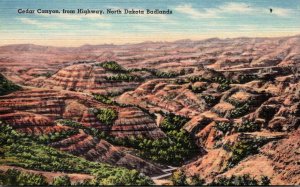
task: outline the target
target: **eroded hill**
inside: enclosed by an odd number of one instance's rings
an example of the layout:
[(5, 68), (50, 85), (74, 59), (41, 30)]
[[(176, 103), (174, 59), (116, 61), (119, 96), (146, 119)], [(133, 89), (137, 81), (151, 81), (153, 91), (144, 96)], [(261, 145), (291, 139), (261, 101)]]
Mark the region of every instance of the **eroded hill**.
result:
[[(280, 38), (244, 38), (220, 40), (214, 39), (199, 41), (181, 41), (170, 43), (146, 43), (117, 46), (112, 45), (94, 46), (84, 46), (77, 48), (61, 48), (30, 45), (16, 45), (0, 47), (1, 55), (1, 77), (0, 116), (2, 132), (9, 136), (19, 134), (15, 138), (30, 142), (24, 145), (20, 142), (1, 142), (8, 152), (1, 159), (1, 174), (9, 176), (10, 169), (16, 168), (24, 172), (44, 175), (50, 184), (54, 176), (68, 176), (73, 183), (89, 180), (91, 184), (118, 184), (113, 173), (101, 178), (87, 167), (92, 168), (99, 164), (105, 164), (137, 170), (142, 174), (137, 176), (127, 170), (120, 170), (124, 175), (128, 171), (132, 181), (123, 181), (133, 184), (140, 184), (136, 181), (149, 182), (144, 176), (164, 176), (177, 185), (195, 184), (299, 184), (300, 177), (299, 154), (300, 97), (299, 68), (299, 36)], [(36, 167), (37, 161), (24, 155), (24, 149), (37, 149), (44, 150), (49, 149), (57, 155), (69, 155), (70, 160), (82, 159), (87, 168), (84, 173), (74, 170), (56, 169), (50, 174), (48, 169), (55, 166)], [(12, 160), (15, 144), (24, 146), (18, 156), (22, 161)], [(177, 166), (177, 171), (173, 172), (174, 168), (168, 169), (168, 166)]]

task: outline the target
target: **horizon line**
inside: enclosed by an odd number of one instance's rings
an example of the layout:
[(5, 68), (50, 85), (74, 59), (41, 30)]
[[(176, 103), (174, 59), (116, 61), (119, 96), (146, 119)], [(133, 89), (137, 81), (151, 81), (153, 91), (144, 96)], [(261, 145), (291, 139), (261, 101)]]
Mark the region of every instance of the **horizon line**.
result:
[(14, 46), (19, 45), (32, 45), (44, 47), (48, 47), (67, 48), (78, 48), (86, 46), (101, 46), (110, 45), (117, 46), (132, 45), (136, 45), (146, 43), (173, 43), (181, 41), (202, 41), (215, 39), (218, 40), (238, 39), (250, 39), (255, 38), (259, 39), (266, 38), (274, 39), (279, 38), (300, 37), (300, 33), (298, 34), (293, 35), (275, 36), (258, 36), (254, 37), (248, 36), (226, 37), (222, 38), (223, 37), (209, 37), (201, 39), (196, 39), (188, 38), (173, 40), (160, 40), (162, 41), (147, 40), (139, 42), (134, 42), (116, 43), (101, 43), (95, 44), (87, 43), (78, 45), (70, 46), (57, 45), (37, 44), (33, 42), (34, 43), (16, 43), (6, 44), (0, 45), (0, 47)]

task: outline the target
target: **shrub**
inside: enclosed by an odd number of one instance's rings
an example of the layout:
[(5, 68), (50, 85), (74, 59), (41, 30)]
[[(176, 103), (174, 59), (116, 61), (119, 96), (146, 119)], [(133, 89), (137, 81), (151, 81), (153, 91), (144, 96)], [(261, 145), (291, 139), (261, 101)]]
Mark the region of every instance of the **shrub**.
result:
[(182, 85), (181, 84), (189, 83), (189, 80), (183, 78), (179, 78), (175, 80), (171, 83), (178, 84)]
[(118, 74), (106, 77), (105, 78), (106, 80), (114, 82), (124, 82), (122, 81), (127, 82), (138, 81), (142, 81), (142, 78), (137, 76), (135, 76), (128, 74), (124, 73), (120, 73)]
[(238, 107), (230, 111), (229, 118), (238, 118), (243, 116), (247, 114), (250, 110), (250, 105), (247, 103), (246, 103), (240, 107)]
[(99, 120), (106, 125), (110, 125), (109, 126), (113, 125), (114, 121), (117, 119), (118, 115), (118, 114), (115, 110), (108, 108), (104, 108), (102, 109), (98, 109), (97, 115), (97, 119)]
[(224, 136), (227, 132), (230, 132), (233, 128), (233, 124), (232, 124), (228, 122), (217, 122), (215, 126), (216, 129), (222, 132), (223, 132)]
[(198, 186), (203, 186), (205, 184), (205, 180), (200, 178), (200, 176), (191, 176), (190, 179), (189, 185)]
[(260, 185), (267, 186), (265, 185), (270, 185), (271, 181), (270, 180), (267, 176), (261, 176), (261, 181)]
[(173, 173), (171, 177), (171, 181), (173, 182), (173, 185), (177, 186), (181, 186), (188, 185), (187, 182), (187, 178), (183, 171), (179, 170), (174, 172)]
[[(111, 181), (111, 185), (116, 185), (120, 183), (116, 180), (111, 180), (112, 178), (116, 178), (126, 182), (129, 185), (145, 185), (152, 184), (152, 180), (143, 175), (138, 174), (136, 171), (132, 171), (124, 168), (116, 167), (101, 163), (88, 161), (80, 157), (74, 156), (64, 152), (59, 151), (51, 147), (38, 144), (31, 139), (27, 138), (13, 130), (6, 125), (0, 125), (0, 139), (5, 138), (1, 143), (1, 150), (3, 153), (0, 160), (0, 165), (7, 165), (16, 166), (28, 169), (55, 172), (53, 171), (82, 173), (93, 174), (98, 173), (103, 175), (97, 175), (98, 181)], [(7, 174), (0, 173), (0, 183), (6, 185), (45, 185), (43, 176), (32, 174), (21, 174), (17, 171), (12, 171)], [(68, 182), (64, 177), (58, 180)], [(88, 183), (92, 185), (97, 183)]]
[(110, 105), (114, 105), (117, 103), (106, 96), (97, 94), (97, 96), (95, 93), (94, 97), (96, 100), (102, 103)]
[(107, 170), (106, 172), (100, 171), (94, 171), (93, 174), (95, 177), (94, 181), (92, 182), (94, 186), (105, 185), (149, 185), (153, 184), (153, 181), (149, 178), (135, 170), (117, 170), (117, 172), (113, 173), (113, 171), (111, 171)]
[(21, 88), (21, 87), (8, 80), (0, 73), (0, 95), (10, 94), (9, 93), (22, 89)]
[(218, 91), (225, 91), (229, 89), (230, 89), (230, 84), (234, 82), (231, 80), (226, 79), (225, 77), (217, 76), (218, 77), (214, 77), (213, 76), (212, 81), (220, 84), (218, 87)]
[(184, 126), (184, 124), (188, 122), (189, 120), (189, 118), (188, 118), (170, 113), (171, 114), (166, 115), (162, 122), (161, 121), (160, 128), (165, 131), (174, 130), (178, 130)]
[(181, 164), (186, 160), (194, 156), (198, 149), (194, 143), (194, 142), (190, 135), (186, 131), (182, 130), (178, 131), (172, 130), (166, 133), (168, 137), (160, 139), (152, 140), (142, 139), (138, 140), (135, 144), (140, 151), (140, 155), (145, 158), (151, 159), (151, 160), (166, 164), (171, 164), (177, 166)]
[(71, 185), (71, 181), (69, 177), (66, 175), (63, 176), (55, 177), (52, 183), (52, 185), (57, 186), (69, 186)]
[(238, 81), (241, 85), (242, 84), (252, 81), (259, 78), (257, 77), (259, 76), (252, 74), (243, 74), (238, 77)]
[(155, 72), (154, 70), (154, 75), (159, 78), (172, 78), (176, 77), (180, 75), (180, 73), (174, 72), (164, 72), (156, 70)]
[(222, 92), (227, 90), (230, 89), (230, 85), (227, 83), (221, 83), (218, 87), (217, 89), (219, 89), (217, 90)]
[(193, 86), (189, 86), (189, 89), (193, 91), (191, 92), (198, 93), (202, 93), (205, 89), (205, 87), (201, 86), (202, 87)]
[(257, 154), (260, 146), (263, 144), (263, 141), (259, 139), (245, 139), (247, 140), (243, 140), (239, 141), (233, 145), (230, 149), (232, 153), (232, 155), (227, 166), (231, 168), (232, 167), (239, 163), (239, 162), (245, 158), (250, 155)]
[(107, 139), (109, 138), (107, 134), (104, 133), (106, 132), (100, 131), (98, 129), (91, 127), (84, 126), (81, 124), (77, 122), (69, 120), (63, 119), (59, 119), (61, 120), (57, 120), (56, 122), (61, 123), (63, 125), (69, 126), (70, 127), (75, 128), (74, 131), (79, 131), (77, 130), (82, 129), (85, 133), (90, 135), (94, 137), (96, 137), (100, 139)]
[(45, 134), (38, 136), (28, 136), (28, 138), (32, 138), (33, 139), (39, 143), (44, 144), (48, 144), (54, 142), (56, 142), (63, 139), (67, 138), (71, 136), (79, 133), (78, 129), (72, 129), (64, 131), (49, 133), (50, 134)]
[(125, 70), (123, 67), (116, 62), (114, 61), (106, 61), (98, 65), (100, 66), (107, 70), (115, 72), (124, 72)]
[(247, 120), (238, 125), (235, 125), (236, 131), (239, 132), (252, 132), (259, 131), (261, 127), (260, 126), (260, 125), (254, 122)]
[(13, 169), (9, 169), (5, 172), (0, 174), (0, 183), (1, 185), (12, 186), (44, 186), (48, 185), (44, 176), (40, 174), (36, 174), (27, 172), (23, 172), (19, 170)]
[(259, 181), (252, 177), (248, 174), (244, 175), (238, 176), (233, 175), (230, 177), (229, 178), (225, 177), (221, 177), (218, 179), (214, 181), (210, 184), (208, 185), (217, 186), (248, 186), (252, 185), (256, 186), (259, 185)]
[(188, 185), (197, 186), (201, 186), (205, 184), (205, 180), (200, 178), (200, 177), (195, 175), (190, 177), (187, 177), (185, 173), (181, 170), (176, 170), (178, 171), (173, 172), (171, 178), (171, 180), (174, 186), (183, 186)]
[(201, 97), (205, 100), (205, 101), (208, 106), (211, 107), (215, 105), (216, 103), (217, 105), (218, 100), (215, 96), (209, 95), (205, 95)]
[(193, 82), (207, 81), (207, 80), (200, 76), (189, 76), (188, 79), (190, 82), (195, 83)]
[(178, 130), (169, 130), (165, 131), (167, 137), (153, 140), (154, 139), (147, 139), (143, 137), (132, 137), (120, 139), (117, 138), (108, 140), (113, 142), (113, 144), (118, 145), (130, 147), (137, 149), (138, 153), (141, 157), (165, 164), (169, 164), (179, 166), (187, 160), (193, 157), (198, 151), (198, 149), (189, 133), (182, 129)]

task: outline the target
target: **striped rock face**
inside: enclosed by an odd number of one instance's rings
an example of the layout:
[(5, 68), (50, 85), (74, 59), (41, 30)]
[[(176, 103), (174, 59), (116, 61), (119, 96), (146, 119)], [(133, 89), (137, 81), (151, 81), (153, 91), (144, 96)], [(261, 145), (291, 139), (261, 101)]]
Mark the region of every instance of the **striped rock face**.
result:
[[(115, 137), (121, 138), (134, 136), (145, 137), (152, 139), (165, 137), (165, 134), (157, 127), (154, 119), (146, 113), (135, 107), (127, 107), (109, 106), (98, 102), (90, 96), (79, 93), (66, 91), (59, 91), (44, 89), (27, 89), (15, 92), (11, 94), (0, 97), (0, 120), (11, 126), (18, 131), (26, 134), (38, 136), (56, 133), (69, 132), (75, 129), (55, 122), (55, 120), (62, 119), (67, 119), (79, 122), (84, 126), (96, 128), (101, 132), (105, 132)], [(134, 156), (115, 146), (105, 141), (87, 134), (81, 130), (73, 132), (68, 136), (50, 143), (49, 145), (60, 150), (85, 158), (92, 161), (103, 162), (126, 167), (130, 169), (136, 169), (146, 174), (162, 174), (161, 170), (152, 164), (138, 157)], [(111, 108), (118, 112), (118, 117), (112, 126), (108, 126), (100, 122), (95, 116), (87, 111), (91, 108)]]
[(60, 70), (50, 78), (45, 80), (42, 86), (49, 88), (68, 90), (84, 92), (104, 94), (111, 93), (116, 94), (124, 92), (124, 91), (134, 89), (141, 83), (136, 81), (125, 82), (111, 81), (107, 80), (107, 77), (112, 76), (117, 74), (107, 71), (101, 67), (94, 64), (81, 64), (79, 65), (73, 65), (66, 68)]
[[(4, 122), (11, 125), (20, 131), (35, 134), (40, 134), (59, 131), (67, 127), (59, 127), (55, 125), (54, 121), (60, 119), (67, 119), (79, 122), (86, 126), (94, 127), (102, 131), (108, 132), (112, 135), (118, 137), (136, 136), (141, 135), (150, 138), (157, 138), (165, 136), (163, 132), (157, 127), (154, 119), (136, 107), (127, 107), (109, 106), (98, 102), (90, 96), (74, 92), (49, 90), (45, 89), (36, 89), (34, 90), (28, 90), (20, 91), (4, 96), (0, 96), (0, 119)], [(94, 114), (89, 114), (88, 109), (90, 108), (111, 108), (117, 111), (118, 117), (112, 126), (107, 126), (99, 121)]]
[[(75, 48), (42, 46), (32, 45), (13, 45), (0, 47), (1, 54), (0, 57), (0, 69), (12, 80), (19, 83), (30, 85), (37, 84), (42, 82), (46, 79), (42, 77), (35, 78), (39, 75), (49, 72), (53, 74), (65, 67), (75, 64), (74, 61), (100, 61), (112, 60), (116, 61), (126, 68), (150, 68), (166, 70), (175, 70), (188, 67), (193, 68), (199, 65), (204, 65), (214, 69), (233, 69), (249, 67), (274, 66), (291, 65), (299, 63), (300, 45), (300, 36), (293, 36), (291, 37), (265, 38), (237, 38), (221, 40), (216, 38), (199, 41), (184, 40), (173, 42), (146, 42), (132, 45), (128, 44), (122, 45), (87, 45)], [(64, 72), (56, 77), (56, 82), (65, 79), (68, 73)], [(57, 82), (53, 85), (65, 87), (73, 85), (65, 85)]]

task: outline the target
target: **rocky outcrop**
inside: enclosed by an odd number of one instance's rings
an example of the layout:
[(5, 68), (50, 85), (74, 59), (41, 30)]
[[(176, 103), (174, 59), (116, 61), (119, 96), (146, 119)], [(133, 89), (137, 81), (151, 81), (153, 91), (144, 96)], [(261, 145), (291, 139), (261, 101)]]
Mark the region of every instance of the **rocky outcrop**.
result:
[(94, 93), (103, 94), (116, 94), (124, 92), (124, 91), (133, 89), (137, 87), (140, 83), (137, 81), (123, 82), (125, 81), (111, 81), (107, 80), (108, 77), (116, 74), (117, 73), (110, 72), (97, 65), (97, 61), (95, 64), (82, 64), (69, 66), (65, 68), (60, 70), (55, 74), (48, 79), (46, 79), (42, 85), (47, 88), (51, 88), (68, 90), (75, 91)]
[(256, 155), (251, 156), (240, 163), (240, 164), (221, 175), (227, 176), (249, 174), (259, 180), (261, 176), (268, 176), (271, 180), (272, 185), (296, 184), (300, 184), (300, 168), (299, 164), (300, 156), (300, 142), (299, 140), (300, 132), (299, 129), (286, 138), (276, 142), (271, 142), (261, 148), (260, 153)]
[[(140, 135), (150, 138), (159, 138), (165, 136), (163, 132), (157, 127), (153, 118), (136, 107), (122, 107), (106, 105), (98, 102), (90, 96), (79, 93), (64, 91), (58, 91), (43, 89), (37, 89), (33, 90), (24, 90), (0, 97), (0, 120), (22, 131), (27, 131), (32, 133), (53, 132), (62, 128), (54, 126), (54, 121), (58, 119), (67, 119), (80, 122), (85, 125), (97, 128), (104, 131), (107, 131), (114, 136), (121, 137), (136, 136)], [(118, 117), (114, 124), (110, 127), (100, 122), (94, 114), (89, 114), (88, 109), (90, 108), (111, 108), (117, 111)]]
[(204, 100), (198, 97), (191, 91), (187, 87), (187, 85), (178, 85), (170, 83), (171, 82), (167, 80), (163, 80), (157, 79), (159, 80), (151, 80), (145, 83), (138, 87), (135, 91), (131, 91), (127, 92), (120, 96), (117, 100), (118, 102), (123, 103), (137, 105), (148, 110), (153, 113), (161, 111), (165, 111), (175, 113), (175, 114), (190, 117), (195, 116), (199, 114), (205, 110), (205, 104)]
[(127, 153), (122, 149), (116, 147), (104, 140), (100, 140), (85, 133), (81, 131), (79, 133), (69, 137), (50, 144), (50, 146), (54, 147), (62, 151), (68, 152), (75, 155), (83, 157), (91, 161), (106, 163), (114, 165), (121, 166), (125, 167), (129, 169), (136, 169), (148, 175), (158, 175), (163, 173), (161, 169), (154, 165), (140, 158)]
[[(299, 36), (293, 36), (289, 37), (267, 38), (238, 38), (219, 40), (221, 39), (211, 39), (199, 41), (193, 41), (189, 40), (172, 42), (146, 42), (138, 44), (112, 45), (87, 45), (75, 48), (57, 47), (30, 45), (13, 45), (0, 47), (0, 51), (1, 55), (0, 62), (1, 67), (9, 77), (10, 79), (19, 83), (30, 85), (42, 82), (35, 77), (41, 77), (42, 81), (46, 78), (47, 74), (53, 74), (62, 68), (76, 64), (88, 64), (97, 61), (114, 60), (127, 68), (150, 68), (167, 70), (169, 71), (180, 70), (184, 68), (195, 68), (202, 65), (215, 69), (227, 69), (251, 67), (272, 66), (285, 66), (299, 63), (300, 59), (299, 55), (300, 51), (299, 42)], [(85, 86), (83, 85), (84, 79), (82, 79), (78, 82), (71, 81), (68, 85), (58, 82), (61, 80), (69, 81), (66, 76), (71, 72), (62, 71), (57, 75), (53, 81), (53, 85), (72, 88), (72, 84), (78, 84), (82, 90)]]

